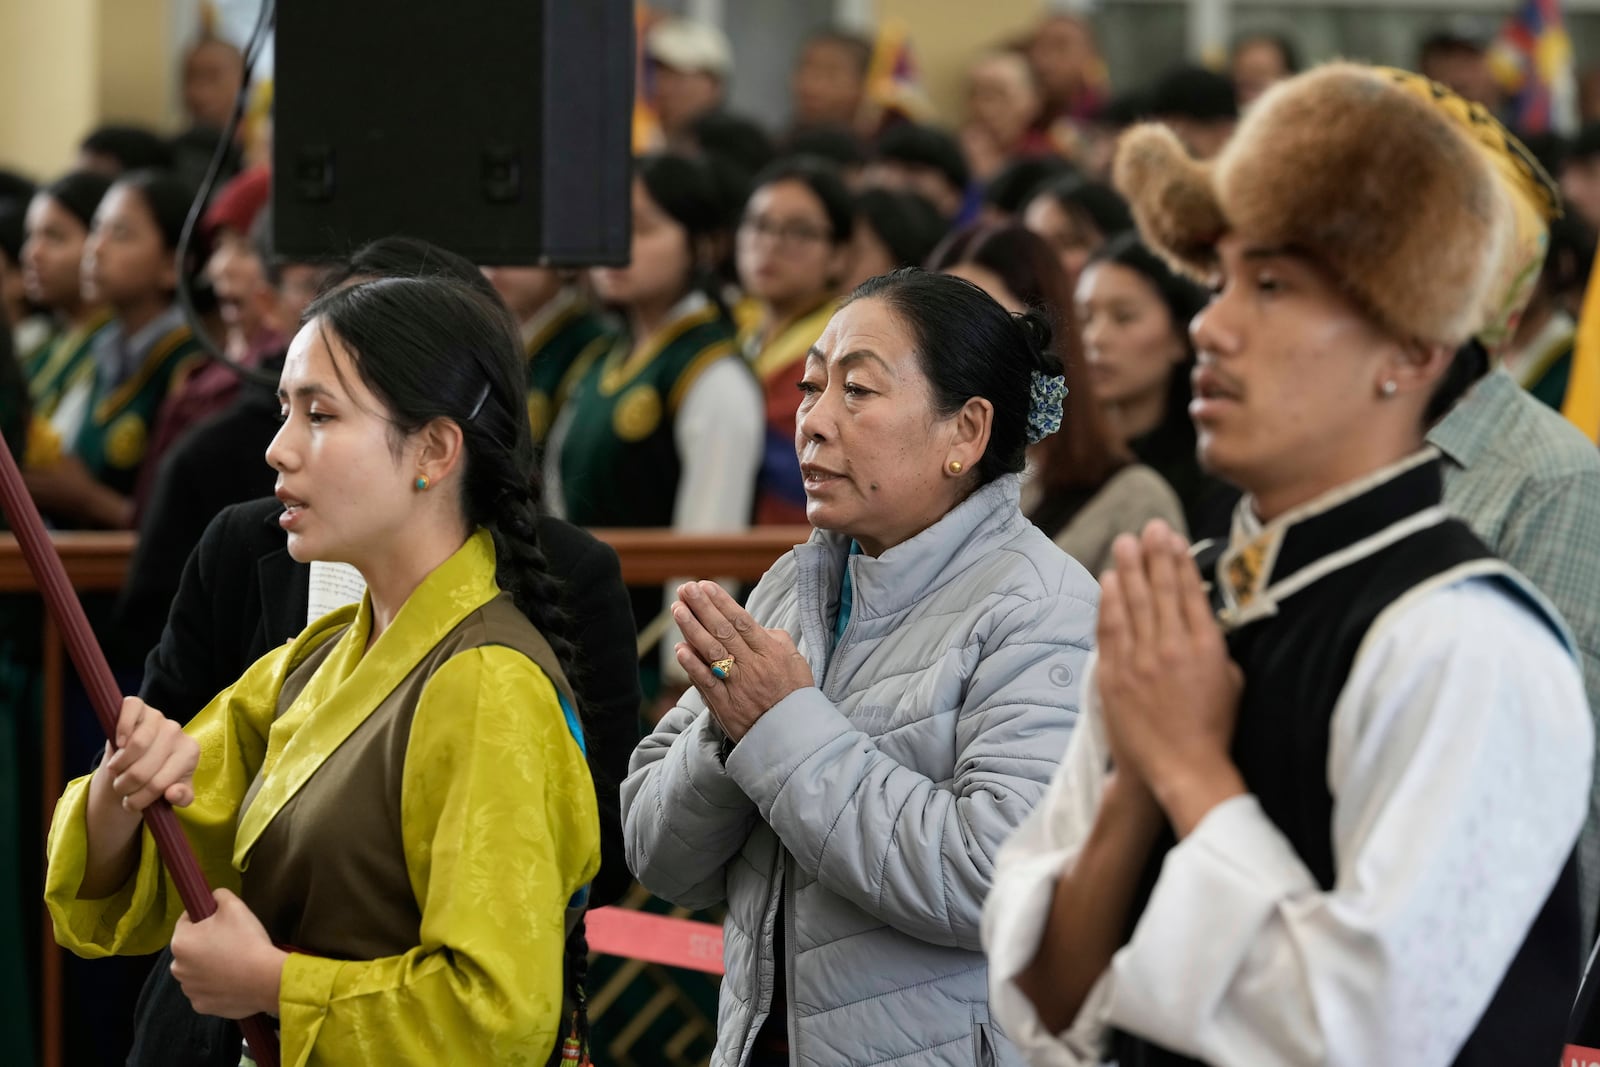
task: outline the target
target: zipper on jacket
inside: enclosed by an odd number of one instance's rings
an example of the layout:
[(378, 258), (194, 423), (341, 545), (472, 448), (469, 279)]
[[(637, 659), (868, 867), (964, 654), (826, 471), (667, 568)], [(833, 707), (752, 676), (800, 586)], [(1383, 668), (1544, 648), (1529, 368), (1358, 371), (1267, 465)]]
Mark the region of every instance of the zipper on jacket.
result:
[[(774, 987), (767, 992), (764, 1003), (759, 1004), (759, 1011), (753, 1016), (745, 1039), (744, 1048), (741, 1057), (749, 1057), (772, 1012), (776, 989), (776, 979), (777, 969), (783, 965), (783, 960), (777, 959), (774, 950)], [(773, 875), (779, 879), (779, 902), (780, 914), (774, 916), (774, 933), (777, 934), (777, 924), (783, 921), (782, 911), (785, 886), (783, 851), (780, 841), (778, 862), (774, 865)], [(748, 1060), (741, 1058), (737, 1063), (743, 1064)], [(757, 970), (759, 975), (759, 952), (757, 958)]]
[(783, 963), (786, 976), (785, 1006), (788, 1037), (789, 1059), (791, 1064), (799, 1064), (798, 1049), (797, 1015), (795, 1008), (795, 968), (794, 913), (792, 857), (787, 848), (783, 848), (781, 865), (784, 873), (782, 895), (780, 901), (785, 934)]
[[(825, 697), (831, 701), (835, 699), (830, 685), (834, 674), (834, 666), (838, 658), (837, 653), (846, 646), (857, 625), (857, 613), (852, 609), (851, 616), (836, 643), (831, 641), (833, 628), (827, 625), (823, 626), (823, 633), (830, 639), (830, 649), (825, 659), (825, 668), (820, 687)], [(854, 588), (856, 577), (851, 569), (857, 556), (851, 555), (846, 557), (845, 566)]]

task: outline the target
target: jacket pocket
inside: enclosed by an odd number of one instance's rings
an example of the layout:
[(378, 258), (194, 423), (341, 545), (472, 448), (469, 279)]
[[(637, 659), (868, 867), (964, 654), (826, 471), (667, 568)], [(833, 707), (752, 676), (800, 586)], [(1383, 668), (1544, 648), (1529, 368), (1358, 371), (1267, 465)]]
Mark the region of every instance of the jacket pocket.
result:
[(986, 1006), (973, 1006), (973, 1062), (980, 1067), (995, 1067), (997, 1061)]

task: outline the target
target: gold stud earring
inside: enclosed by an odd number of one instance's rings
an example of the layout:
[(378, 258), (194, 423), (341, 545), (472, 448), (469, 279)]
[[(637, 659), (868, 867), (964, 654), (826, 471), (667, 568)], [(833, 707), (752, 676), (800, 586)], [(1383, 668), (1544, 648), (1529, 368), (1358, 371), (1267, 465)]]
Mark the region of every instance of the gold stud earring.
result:
[(424, 475), (419, 474), (414, 483), (416, 490), (421, 491), (425, 491), (429, 488), (430, 482), (428, 478)]
[(957, 460), (951, 460), (948, 465), (949, 472), (953, 475), (959, 475), (964, 468), (962, 463)]

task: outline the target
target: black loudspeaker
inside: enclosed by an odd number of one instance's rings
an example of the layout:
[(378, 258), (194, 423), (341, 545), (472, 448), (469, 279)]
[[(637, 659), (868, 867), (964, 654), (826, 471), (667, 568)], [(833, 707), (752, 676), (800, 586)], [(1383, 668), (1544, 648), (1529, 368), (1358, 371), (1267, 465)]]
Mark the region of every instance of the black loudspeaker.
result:
[(635, 57), (633, 0), (281, 0), (276, 12), (273, 215), (275, 250), (284, 257), (309, 259), (343, 255), (371, 239), (400, 233), (429, 240), (483, 264), (574, 266), (623, 263), (628, 259), (632, 112)]

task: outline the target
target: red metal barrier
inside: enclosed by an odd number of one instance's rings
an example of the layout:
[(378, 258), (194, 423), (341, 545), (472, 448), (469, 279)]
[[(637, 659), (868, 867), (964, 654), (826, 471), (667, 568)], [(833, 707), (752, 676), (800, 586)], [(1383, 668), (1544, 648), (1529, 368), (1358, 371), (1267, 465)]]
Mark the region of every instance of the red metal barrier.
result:
[(587, 940), (591, 951), (719, 975), (723, 973), (723, 928), (714, 924), (607, 906), (589, 912), (586, 918)]

